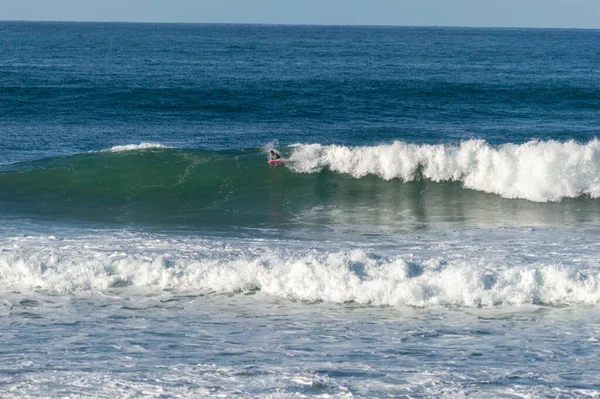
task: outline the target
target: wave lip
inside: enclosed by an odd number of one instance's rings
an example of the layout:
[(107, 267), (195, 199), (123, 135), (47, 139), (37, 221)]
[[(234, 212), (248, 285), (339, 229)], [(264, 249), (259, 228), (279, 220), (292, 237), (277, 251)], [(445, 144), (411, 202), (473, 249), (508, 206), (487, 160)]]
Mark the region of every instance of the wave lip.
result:
[(547, 141), (532, 141), (522, 144), (505, 144), (494, 148), (483, 140), (469, 140), (456, 145), (418, 145), (397, 141), (391, 144), (372, 146), (354, 147), (314, 144), (292, 146), (293, 152), (290, 158), (290, 168), (299, 173), (316, 173), (326, 169), (360, 178), (371, 174), (387, 180), (397, 179), (411, 181), (423, 178), (436, 182), (449, 181), (461, 181), (465, 188), (495, 194), (512, 199), (525, 199), (538, 202), (553, 202), (587, 195), (593, 198), (600, 198), (600, 141), (595, 139), (587, 143)]
[(154, 142), (143, 142), (139, 144), (132, 144), (120, 145), (114, 146), (109, 149), (103, 150), (100, 152), (118, 152), (131, 151), (151, 149), (162, 149), (173, 148), (173, 147)]

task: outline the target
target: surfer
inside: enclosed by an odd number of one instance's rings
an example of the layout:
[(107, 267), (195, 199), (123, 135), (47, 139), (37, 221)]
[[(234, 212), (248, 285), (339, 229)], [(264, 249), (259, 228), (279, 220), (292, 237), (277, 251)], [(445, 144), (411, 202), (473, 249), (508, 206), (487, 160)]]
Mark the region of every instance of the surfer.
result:
[(281, 158), (281, 157), (276, 151), (272, 150), (270, 150), (269, 155), (269, 159), (272, 160), (276, 160)]

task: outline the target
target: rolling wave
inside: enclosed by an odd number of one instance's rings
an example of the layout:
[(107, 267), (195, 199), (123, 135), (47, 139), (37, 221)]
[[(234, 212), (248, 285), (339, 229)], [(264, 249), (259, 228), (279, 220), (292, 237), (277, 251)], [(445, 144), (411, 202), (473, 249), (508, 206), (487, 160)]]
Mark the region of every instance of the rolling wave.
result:
[(468, 256), (420, 258), (409, 254), (388, 256), (359, 249), (340, 251), (302, 250), (282, 250), (250, 245), (244, 249), (214, 242), (203, 242), (192, 245), (176, 244), (178, 248), (157, 240), (137, 244), (135, 248), (115, 248), (115, 242), (99, 244), (58, 240), (53, 237), (45, 242), (36, 239), (29, 243), (19, 240), (3, 248), (0, 254), (0, 290), (69, 294), (85, 292), (94, 295), (126, 289), (144, 290), (149, 293), (172, 292), (195, 292), (199, 294), (260, 292), (274, 297), (311, 302), (354, 303), (376, 306), (414, 306), (418, 307), (447, 306), (474, 307), (485, 306), (536, 304), (559, 306), (572, 305), (597, 306), (600, 302), (600, 277), (597, 272), (583, 269), (583, 265), (565, 265), (540, 262), (504, 264)]
[(332, 226), (396, 226), (412, 220), (422, 224), (431, 221), (514, 219), (519, 220), (564, 222), (563, 217), (578, 222), (591, 216), (598, 218), (594, 199), (600, 197), (600, 141), (594, 140), (584, 144), (573, 142), (537, 141), (493, 147), (482, 141), (468, 141), (455, 145), (418, 145), (401, 142), (367, 147), (351, 147), (315, 144), (294, 145), (281, 150), (288, 163), (282, 166), (267, 166), (265, 148), (230, 151), (209, 151), (172, 148), (158, 143), (146, 143), (118, 146), (103, 151), (12, 165), (0, 173), (0, 211), (3, 215), (111, 222), (168, 224), (174, 226), (285, 226), (293, 225)]

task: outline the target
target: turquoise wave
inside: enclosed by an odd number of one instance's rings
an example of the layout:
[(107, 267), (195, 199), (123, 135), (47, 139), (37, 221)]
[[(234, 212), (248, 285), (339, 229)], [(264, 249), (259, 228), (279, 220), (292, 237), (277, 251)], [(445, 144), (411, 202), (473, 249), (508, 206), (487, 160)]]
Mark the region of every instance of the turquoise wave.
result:
[(599, 219), (596, 202), (588, 198), (567, 199), (559, 203), (535, 203), (524, 200), (509, 200), (496, 195), (467, 189), (459, 182), (435, 182), (418, 177), (409, 182), (399, 179), (386, 180), (370, 174), (359, 178), (325, 169), (312, 173), (298, 173), (289, 165), (268, 165), (264, 151), (260, 149), (229, 151), (210, 151), (163, 148), (150, 148), (131, 151), (99, 152), (47, 159), (12, 165), (0, 172), (0, 215), (5, 218), (25, 218), (59, 220), (70, 222), (98, 222), (106, 224), (136, 224), (177, 228), (211, 229), (257, 227), (336, 229), (415, 229), (448, 222), (486, 224), (499, 222), (523, 224), (595, 222)]

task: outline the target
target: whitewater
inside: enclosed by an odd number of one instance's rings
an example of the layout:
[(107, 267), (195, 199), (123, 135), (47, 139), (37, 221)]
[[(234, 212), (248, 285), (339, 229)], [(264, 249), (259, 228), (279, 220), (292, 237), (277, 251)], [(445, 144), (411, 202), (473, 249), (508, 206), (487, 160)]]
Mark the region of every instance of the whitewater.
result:
[(440, 144), (436, 145), (419, 145), (397, 141), (393, 143), (373, 146), (350, 147), (335, 145), (295, 145), (291, 160), (292, 169), (299, 172), (312, 173), (327, 169), (359, 178), (368, 175), (374, 175), (387, 180), (398, 179), (409, 181), (422, 178), (434, 181), (459, 181), (467, 188), (500, 195), (506, 198), (518, 198), (541, 202), (554, 201), (587, 195), (593, 198), (600, 198), (600, 142), (596, 139), (587, 143), (547, 141), (532, 141), (521, 144), (508, 143), (494, 147), (482, 140), (471, 140), (455, 145)]
[[(10, 322), (1, 326), (2, 362), (0, 386), (5, 397), (18, 398), (23, 391), (34, 397), (61, 396), (102, 397), (109, 395), (197, 397), (314, 397), (461, 396), (474, 394), (484, 397), (549, 396), (595, 397), (598, 393), (597, 351), (600, 340), (600, 276), (595, 236), (589, 231), (523, 228), (443, 230), (360, 239), (353, 233), (303, 236), (254, 232), (255, 238), (79, 229), (52, 228), (53, 236), (39, 230), (21, 234), (4, 234), (0, 244), (0, 317)], [(527, 368), (532, 361), (538, 364), (535, 372)], [(565, 371), (564, 361), (575, 359)]]
[[(477, 241), (481, 231), (456, 234), (450, 239), (443, 234), (418, 236), (375, 247), (336, 243), (307, 245), (291, 240), (280, 241), (275, 245), (259, 240), (238, 240), (234, 242), (217, 240), (113, 234), (106, 236), (76, 237), (10, 237), (3, 242), (0, 257), (0, 287), (5, 291), (100, 295), (115, 289), (140, 291), (153, 295), (163, 292), (230, 293), (241, 294), (251, 292), (296, 301), (342, 303), (353, 303), (371, 306), (451, 306), (472, 307), (509, 305), (594, 306), (600, 302), (600, 266), (593, 250), (595, 239), (579, 237), (560, 238), (560, 245), (548, 231), (537, 232), (519, 229), (484, 233), (489, 237), (483, 244)], [(507, 245), (505, 240), (514, 240), (517, 236), (537, 241), (525, 249)], [(528, 252), (540, 253), (534, 263), (528, 260)], [(493, 253), (507, 253), (511, 256), (499, 256)]]

